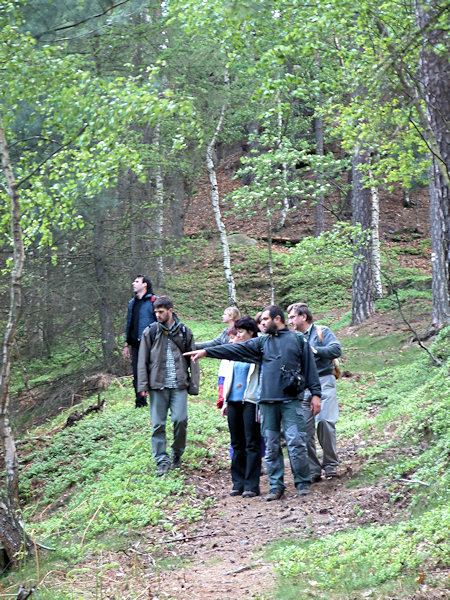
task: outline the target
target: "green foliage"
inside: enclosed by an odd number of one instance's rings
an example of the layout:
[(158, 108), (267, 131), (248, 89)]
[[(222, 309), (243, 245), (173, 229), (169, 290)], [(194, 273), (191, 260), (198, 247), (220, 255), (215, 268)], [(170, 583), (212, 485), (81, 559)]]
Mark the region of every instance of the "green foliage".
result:
[[(134, 410), (129, 399), (130, 391), (114, 385), (108, 392), (107, 408), (102, 413), (85, 419), (72, 428), (65, 429), (53, 436), (50, 444), (43, 450), (30, 451), (26, 462), (33, 461), (22, 473), (20, 491), (23, 498), (29, 498), (39, 492), (39, 502), (25, 509), (25, 518), (34, 519), (45, 506), (54, 504), (53, 515), (35, 524), (34, 535), (44, 536), (59, 546), (66, 556), (76, 557), (84, 544), (92, 544), (99, 535), (114, 530), (121, 536), (132, 530), (152, 524), (169, 530), (180, 520), (198, 520), (210, 502), (197, 497), (180, 472), (173, 473), (164, 478), (157, 478), (150, 452), (150, 426), (148, 412)], [(190, 400), (189, 419), (189, 442), (184, 458), (186, 469), (200, 468), (203, 461), (211, 459), (215, 454), (216, 444), (225, 445), (226, 423), (215, 409), (215, 400), (217, 384), (217, 364), (206, 364), (202, 371), (205, 393), (213, 399), (208, 403)], [(64, 497), (63, 507), (58, 501)], [(207, 439), (215, 441), (205, 445)]]
[(354, 593), (363, 593), (365, 597), (371, 597), (375, 587), (377, 596), (397, 588), (403, 577), (416, 578), (426, 565), (437, 561), (449, 553), (450, 519), (448, 513), (443, 507), (437, 507), (415, 518), (392, 525), (379, 526), (374, 525), (348, 532), (339, 532), (331, 536), (299, 545), (293, 542), (274, 551), (270, 556), (281, 576), (295, 580), (297, 593), (303, 597), (329, 598), (331, 590), (340, 598), (355, 598)]
[[(404, 587), (406, 593), (419, 573), (440, 561), (445, 567), (445, 557), (449, 556), (450, 517), (447, 509), (449, 496), (448, 453), (450, 442), (448, 415), (450, 388), (448, 370), (450, 365), (449, 348), (450, 331), (445, 329), (430, 349), (445, 361), (444, 368), (431, 367), (429, 357), (422, 352), (405, 365), (395, 366), (361, 382), (357, 390), (344, 380), (339, 382), (339, 396), (343, 406), (339, 427), (341, 434), (359, 440), (359, 453), (367, 459), (360, 481), (366, 483), (383, 477), (391, 491), (392, 501), (405, 495), (405, 485), (414, 493), (412, 505), (414, 517), (384, 526), (375, 525), (339, 532), (324, 538), (301, 542), (280, 543), (272, 548), (270, 556), (280, 574), (280, 589), (290, 588), (302, 596), (318, 598), (338, 597), (343, 600), (353, 598), (358, 594), (368, 597), (384, 598)], [(369, 347), (365, 363), (369, 363), (372, 351)]]

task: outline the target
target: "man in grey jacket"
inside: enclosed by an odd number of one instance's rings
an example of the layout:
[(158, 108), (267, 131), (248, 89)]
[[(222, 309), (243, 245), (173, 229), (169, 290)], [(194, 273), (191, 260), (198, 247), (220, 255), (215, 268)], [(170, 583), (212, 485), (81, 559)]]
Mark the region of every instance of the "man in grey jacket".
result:
[[(167, 297), (160, 297), (154, 301), (154, 306), (157, 322), (145, 329), (141, 339), (138, 361), (138, 390), (143, 399), (150, 392), (150, 412), (152, 424), (152, 452), (157, 465), (157, 472), (159, 476), (166, 474), (168, 470), (178, 468), (181, 463), (181, 457), (185, 450), (187, 429), (187, 394), (197, 395), (199, 386), (199, 366), (182, 355), (185, 351), (196, 349), (191, 330), (181, 323), (173, 312), (173, 302)], [(173, 441), (170, 460), (166, 448), (166, 423), (169, 408), (173, 425)]]
[(205, 357), (217, 358), (262, 364), (261, 391), (259, 401), (261, 416), (261, 429), (266, 445), (265, 463), (271, 490), (266, 497), (267, 501), (279, 500), (283, 495), (285, 490), (284, 477), (284, 461), (281, 447), (280, 428), (282, 423), (295, 484), (299, 497), (309, 494), (311, 479), (306, 443), (305, 425), (297, 390), (292, 389), (292, 373), (301, 373), (307, 387), (311, 393), (310, 406), (314, 414), (319, 414), (321, 392), (320, 383), (311, 349), (302, 336), (286, 328), (284, 312), (280, 307), (271, 304), (262, 311), (261, 322), (265, 335), (237, 344), (229, 344), (203, 349), (188, 353), (195, 360)]
[(337, 476), (337, 468), (338, 462), (335, 427), (338, 417), (338, 404), (333, 359), (340, 357), (342, 353), (340, 344), (333, 332), (327, 327), (314, 325), (311, 311), (305, 304), (297, 303), (288, 307), (289, 323), (294, 330), (301, 332), (309, 343), (313, 352), (322, 389), (321, 410), (317, 417), (317, 436), (323, 451), (322, 465), (318, 459), (316, 452), (315, 435), (315, 418), (309, 408), (309, 394), (307, 389), (304, 394), (303, 409), (306, 422), (307, 444), (312, 479), (313, 483), (321, 480), (322, 469), (324, 470), (326, 479), (330, 479)]

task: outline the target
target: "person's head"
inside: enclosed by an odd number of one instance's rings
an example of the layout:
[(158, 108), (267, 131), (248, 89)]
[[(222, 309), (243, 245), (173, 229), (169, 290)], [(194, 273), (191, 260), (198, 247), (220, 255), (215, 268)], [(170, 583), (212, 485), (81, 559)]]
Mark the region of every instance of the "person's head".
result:
[(288, 312), (289, 325), (293, 330), (305, 333), (313, 322), (313, 317), (311, 312), (307, 305), (300, 303), (296, 303), (290, 305), (287, 310)]
[(230, 327), (227, 332), (227, 333), (229, 340), (230, 345), (239, 341), (238, 337), (238, 333), (236, 328), (234, 327)]
[(259, 330), (256, 321), (248, 315), (243, 316), (235, 321), (235, 327), (237, 331), (237, 336), (240, 341), (246, 341), (257, 336)]
[(255, 316), (255, 322), (257, 323), (259, 331), (262, 332), (263, 332), (263, 327), (262, 329), (261, 321), (262, 311), (259, 311)]
[(225, 309), (223, 314), (222, 316), (222, 320), (224, 323), (228, 323), (230, 324), (234, 323), (236, 319), (240, 318), (240, 312), (238, 308), (234, 306), (230, 306)]
[(174, 305), (170, 298), (166, 296), (161, 296), (154, 301), (153, 305), (156, 317), (158, 322), (164, 325), (169, 326), (173, 323), (173, 311)]
[(151, 282), (148, 277), (141, 275), (137, 275), (132, 285), (133, 292), (140, 298), (144, 297), (148, 293), (152, 293), (152, 286)]
[(285, 328), (285, 318), (284, 311), (279, 306), (273, 305), (265, 307), (262, 311), (261, 320), (261, 324), (264, 333), (273, 334), (277, 331)]

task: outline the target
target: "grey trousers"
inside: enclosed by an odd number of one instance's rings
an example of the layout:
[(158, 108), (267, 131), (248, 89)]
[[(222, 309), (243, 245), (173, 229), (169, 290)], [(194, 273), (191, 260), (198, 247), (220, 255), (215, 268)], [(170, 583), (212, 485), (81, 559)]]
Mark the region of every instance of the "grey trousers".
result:
[(170, 408), (171, 419), (173, 426), (172, 458), (180, 458), (185, 451), (188, 419), (187, 414), (187, 390), (173, 388), (164, 388), (160, 390), (150, 390), (150, 413), (152, 424), (152, 434), (151, 438), (152, 452), (157, 464), (161, 464), (170, 460), (166, 448), (166, 425), (168, 412)]
[[(323, 468), (326, 474), (335, 473), (337, 468), (338, 462), (335, 424), (338, 418), (338, 407), (336, 387), (336, 381), (333, 375), (320, 376), (322, 391), (322, 397), (321, 401), (322, 407), (320, 412), (315, 420), (310, 407), (310, 400), (311, 396), (309, 390), (305, 391), (304, 398), (302, 402), (303, 415), (306, 423), (307, 447), (312, 477), (320, 476)], [(317, 418), (317, 436), (323, 452), (322, 464), (317, 457), (315, 438), (316, 427), (316, 420)]]

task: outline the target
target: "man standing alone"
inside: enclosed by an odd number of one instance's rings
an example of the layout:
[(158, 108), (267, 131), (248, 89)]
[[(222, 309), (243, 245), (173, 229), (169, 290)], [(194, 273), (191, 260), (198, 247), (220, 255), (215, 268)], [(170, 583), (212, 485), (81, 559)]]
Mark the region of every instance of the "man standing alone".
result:
[(261, 324), (265, 335), (240, 343), (205, 348), (189, 354), (196, 360), (206, 356), (210, 357), (262, 364), (261, 391), (259, 401), (261, 417), (261, 429), (266, 445), (265, 463), (271, 490), (266, 497), (267, 502), (277, 500), (283, 496), (285, 488), (284, 479), (284, 461), (281, 447), (280, 428), (282, 423), (295, 485), (300, 497), (309, 494), (311, 479), (306, 443), (305, 421), (302, 414), (298, 391), (292, 382), (294, 374), (300, 373), (311, 393), (310, 404), (314, 415), (320, 412), (320, 383), (311, 349), (302, 336), (289, 330), (285, 324), (284, 312), (279, 306), (271, 305), (264, 309), (261, 316)]
[[(178, 320), (173, 311), (173, 302), (167, 297), (160, 297), (153, 302), (157, 321), (143, 332), (139, 351), (138, 366), (138, 391), (143, 400), (150, 391), (150, 412), (152, 424), (152, 452), (157, 465), (157, 472), (159, 476), (166, 474), (168, 470), (178, 468), (181, 463), (181, 457), (185, 450), (187, 429), (187, 395), (197, 395), (199, 386), (199, 366), (183, 356), (183, 352), (196, 349), (191, 330)], [(166, 423), (169, 408), (173, 425), (173, 443), (170, 459), (166, 449)]]
[(126, 339), (122, 355), (126, 359), (132, 359), (133, 379), (133, 384), (135, 391), (135, 408), (147, 406), (147, 401), (138, 394), (137, 387), (137, 365), (140, 342), (144, 329), (148, 326), (156, 321), (153, 303), (156, 299), (152, 292), (151, 282), (146, 276), (138, 275), (132, 284), (134, 294), (133, 298), (129, 301), (128, 308), (126, 328)]
[(341, 347), (336, 337), (329, 328), (314, 325), (312, 313), (306, 305), (298, 303), (288, 307), (289, 323), (294, 330), (302, 333), (311, 346), (320, 380), (322, 392), (321, 409), (317, 419), (317, 436), (323, 451), (322, 465), (318, 460), (316, 452), (315, 437), (315, 418), (309, 409), (309, 395), (308, 390), (305, 391), (303, 405), (307, 429), (307, 444), (311, 470), (312, 482), (321, 481), (321, 473), (323, 468), (327, 480), (337, 476), (337, 468), (338, 462), (335, 427), (338, 417), (338, 404), (333, 359), (338, 358), (342, 353)]

